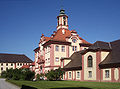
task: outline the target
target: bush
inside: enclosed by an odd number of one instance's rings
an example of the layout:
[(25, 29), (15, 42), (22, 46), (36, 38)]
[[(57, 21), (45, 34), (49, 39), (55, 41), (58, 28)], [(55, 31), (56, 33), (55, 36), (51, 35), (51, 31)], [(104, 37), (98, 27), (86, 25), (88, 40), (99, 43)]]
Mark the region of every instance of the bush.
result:
[(7, 76), (6, 70), (5, 72), (4, 70), (1, 74), (2, 79), (3, 78), (6, 78)]
[(2, 72), (1, 76), (8, 79), (19, 80), (32, 80), (35, 74), (35, 73), (31, 71), (28, 69), (9, 69), (7, 70), (3, 72)]
[(42, 73), (41, 74), (37, 74), (36, 80), (39, 81), (40, 80), (44, 80), (45, 75)]
[(59, 68), (55, 70), (47, 71), (49, 72), (44, 75), (46, 76), (48, 80), (61, 80), (62, 76), (63, 76), (64, 72), (61, 68)]

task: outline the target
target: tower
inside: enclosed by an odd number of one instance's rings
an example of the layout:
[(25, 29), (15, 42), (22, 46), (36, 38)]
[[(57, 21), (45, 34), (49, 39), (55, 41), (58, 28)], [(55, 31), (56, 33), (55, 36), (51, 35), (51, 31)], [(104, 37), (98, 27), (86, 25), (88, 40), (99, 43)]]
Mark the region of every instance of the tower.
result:
[(60, 28), (68, 29), (68, 17), (65, 13), (65, 10), (61, 9), (60, 12), (59, 16), (57, 16), (57, 21), (58, 19), (57, 24), (57, 30), (62, 29)]

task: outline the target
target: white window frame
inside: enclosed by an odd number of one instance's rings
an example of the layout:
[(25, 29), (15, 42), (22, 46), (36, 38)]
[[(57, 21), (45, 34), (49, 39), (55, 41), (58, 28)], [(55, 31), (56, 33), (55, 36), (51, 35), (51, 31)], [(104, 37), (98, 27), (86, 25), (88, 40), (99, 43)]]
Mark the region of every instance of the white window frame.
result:
[(59, 51), (59, 46), (57, 44), (55, 47), (55, 51)]
[(65, 52), (65, 46), (62, 46), (61, 49), (62, 52)]
[(80, 72), (77, 72), (77, 78), (80, 78)]
[(109, 70), (105, 70), (105, 78), (109, 78), (110, 76), (110, 71)]
[(67, 73), (69, 74), (69, 78), (72, 78), (72, 73), (71, 72)]
[(59, 57), (56, 57), (55, 60), (57, 62), (59, 62)]
[(92, 78), (92, 71), (88, 71), (88, 77), (91, 78)]

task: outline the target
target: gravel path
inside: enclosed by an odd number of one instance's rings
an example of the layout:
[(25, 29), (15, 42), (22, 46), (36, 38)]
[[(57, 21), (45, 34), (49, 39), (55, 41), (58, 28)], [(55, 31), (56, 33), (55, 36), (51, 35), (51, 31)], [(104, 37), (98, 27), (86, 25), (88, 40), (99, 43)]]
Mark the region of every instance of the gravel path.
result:
[(12, 84), (5, 81), (5, 79), (0, 78), (0, 89), (20, 89), (20, 88)]

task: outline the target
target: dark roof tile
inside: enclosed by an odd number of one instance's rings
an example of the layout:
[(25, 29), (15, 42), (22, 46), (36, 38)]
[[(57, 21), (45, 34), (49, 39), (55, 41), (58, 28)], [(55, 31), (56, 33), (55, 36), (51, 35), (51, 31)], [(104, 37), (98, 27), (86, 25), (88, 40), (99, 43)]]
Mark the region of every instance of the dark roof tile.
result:
[(33, 61), (29, 58), (23, 54), (10, 54), (0, 53), (0, 62), (5, 63), (18, 63), (16, 62), (25, 63), (32, 63)]

